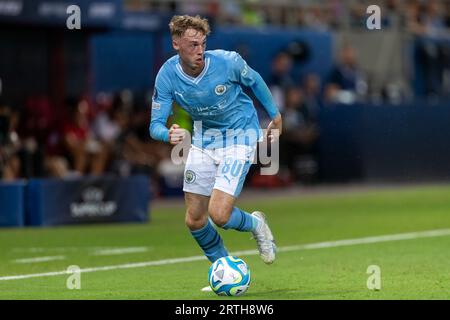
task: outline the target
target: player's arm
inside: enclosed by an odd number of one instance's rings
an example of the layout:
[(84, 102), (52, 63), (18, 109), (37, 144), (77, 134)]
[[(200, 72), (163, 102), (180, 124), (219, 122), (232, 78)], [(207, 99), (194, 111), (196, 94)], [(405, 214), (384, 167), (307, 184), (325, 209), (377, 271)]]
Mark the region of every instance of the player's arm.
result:
[(249, 85), (255, 95), (261, 103), (265, 109), (269, 116), (271, 120), (267, 128), (267, 135), (268, 139), (272, 142), (282, 133), (282, 117), (275, 103), (272, 95), (268, 87), (265, 82), (262, 78), (259, 73), (248, 67), (250, 71), (250, 76), (253, 81), (253, 85)]
[(186, 136), (186, 130), (182, 129), (179, 125), (173, 124), (169, 130), (166, 126), (168, 118), (172, 112), (173, 97), (170, 88), (170, 82), (165, 74), (163, 70), (161, 70), (156, 78), (155, 89), (152, 99), (151, 120), (149, 129), (150, 135), (153, 139), (170, 143), (174, 145), (180, 143)]
[[(282, 118), (278, 108), (275, 103), (272, 95), (267, 85), (258, 72), (249, 67), (245, 61), (237, 53), (234, 62), (233, 73), (234, 73), (233, 77), (240, 83), (251, 88), (256, 97), (261, 103), (270, 117), (271, 121), (267, 129), (267, 134), (270, 140), (273, 141), (277, 135), (281, 135), (282, 131)], [(275, 130), (278, 130), (277, 134)]]

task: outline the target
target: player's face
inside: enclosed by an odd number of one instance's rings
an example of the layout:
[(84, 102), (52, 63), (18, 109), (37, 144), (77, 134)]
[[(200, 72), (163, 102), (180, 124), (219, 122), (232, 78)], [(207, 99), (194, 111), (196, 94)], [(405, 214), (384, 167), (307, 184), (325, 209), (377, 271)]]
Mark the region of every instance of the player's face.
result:
[(173, 39), (173, 45), (174, 49), (178, 51), (183, 68), (187, 68), (189, 72), (194, 74), (199, 73), (203, 70), (204, 64), (204, 55), (206, 47), (206, 35), (199, 31), (192, 29), (187, 29), (182, 37), (178, 37)]

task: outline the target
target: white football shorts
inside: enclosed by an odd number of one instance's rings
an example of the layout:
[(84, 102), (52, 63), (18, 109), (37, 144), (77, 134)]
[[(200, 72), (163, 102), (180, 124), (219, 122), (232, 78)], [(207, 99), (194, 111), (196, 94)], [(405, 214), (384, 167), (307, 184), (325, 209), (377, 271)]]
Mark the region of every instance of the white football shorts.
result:
[(214, 149), (201, 149), (192, 145), (189, 152), (184, 172), (184, 184), (183, 191), (207, 196), (211, 195), (213, 189), (217, 189), (238, 198), (242, 188), (247, 174), (255, 156), (256, 146), (235, 145), (224, 148)]

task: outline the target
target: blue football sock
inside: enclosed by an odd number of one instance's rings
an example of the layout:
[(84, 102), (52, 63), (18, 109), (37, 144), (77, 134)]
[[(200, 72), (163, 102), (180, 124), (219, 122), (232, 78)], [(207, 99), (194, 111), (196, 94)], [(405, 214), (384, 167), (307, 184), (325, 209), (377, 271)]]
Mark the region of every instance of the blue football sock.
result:
[(224, 246), (222, 239), (217, 231), (212, 224), (208, 218), (207, 224), (199, 230), (191, 231), (192, 235), (195, 239), (204, 252), (209, 261), (214, 262), (221, 257), (228, 256), (228, 252)]
[(229, 220), (223, 227), (223, 229), (234, 229), (240, 231), (254, 231), (258, 224), (259, 220), (252, 215), (236, 207), (234, 207), (231, 213)]

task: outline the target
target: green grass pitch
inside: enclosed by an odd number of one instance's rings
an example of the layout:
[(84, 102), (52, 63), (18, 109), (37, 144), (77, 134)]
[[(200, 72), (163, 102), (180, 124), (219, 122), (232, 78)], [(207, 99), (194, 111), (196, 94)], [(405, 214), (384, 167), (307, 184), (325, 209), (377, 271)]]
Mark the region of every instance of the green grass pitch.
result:
[[(0, 299), (263, 299), (450, 299), (450, 233), (436, 236), (341, 246), (328, 246), (279, 252), (274, 265), (264, 265), (257, 254), (241, 254), (251, 269), (252, 280), (250, 288), (244, 296), (236, 298), (218, 297), (210, 292), (200, 292), (201, 287), (207, 286), (207, 275), (209, 264), (206, 259), (194, 259), (170, 264), (116, 267), (135, 263), (200, 256), (201, 252), (184, 225), (184, 206), (160, 206), (151, 210), (151, 222), (147, 224), (117, 224), (42, 228), (0, 229)], [(410, 187), (401, 189), (373, 190), (333, 194), (305, 195), (281, 198), (262, 196), (256, 199), (238, 201), (240, 208), (250, 211), (258, 209), (266, 213), (280, 249), (292, 246), (347, 239), (357, 239), (374, 236), (390, 235), (450, 228), (450, 186)], [(81, 290), (68, 290), (65, 284), (69, 275), (64, 274), (7, 280), (6, 276), (36, 274), (63, 271), (70, 265), (78, 265), (81, 269), (111, 266), (109, 270), (99, 269), (81, 274)], [(255, 250), (256, 246), (249, 234), (229, 230), (220, 232), (229, 251)], [(367, 267), (375, 264), (381, 268), (381, 289), (376, 291), (367, 289)], [(23, 259), (54, 256), (56, 260), (23, 263)], [(114, 254), (98, 250), (133, 248), (128, 252)]]

